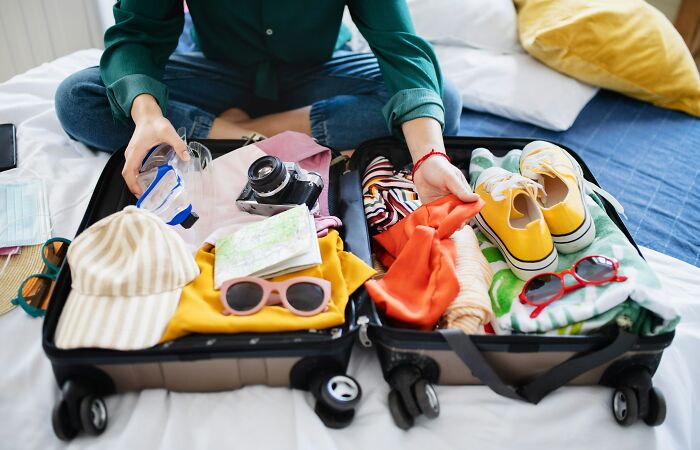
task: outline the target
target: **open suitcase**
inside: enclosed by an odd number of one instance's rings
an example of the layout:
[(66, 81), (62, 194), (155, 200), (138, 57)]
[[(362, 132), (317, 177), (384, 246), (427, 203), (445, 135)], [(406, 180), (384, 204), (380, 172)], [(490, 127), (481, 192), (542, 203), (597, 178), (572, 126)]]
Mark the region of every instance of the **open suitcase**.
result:
[[(664, 421), (666, 406), (660, 390), (652, 387), (652, 377), (658, 367), (663, 351), (672, 341), (674, 333), (650, 337), (640, 337), (624, 332), (611, 336), (596, 335), (551, 337), (528, 335), (497, 336), (493, 335), (466, 335), (459, 330), (427, 332), (388, 326), (371, 301), (364, 301), (360, 337), (363, 345), (374, 347), (380, 360), (384, 377), (391, 387), (388, 402), (391, 413), (398, 427), (409, 429), (420, 414), (432, 419), (439, 414), (438, 398), (431, 384), (462, 385), (484, 384), (500, 395), (536, 404), (549, 393), (563, 385), (602, 385), (615, 388), (612, 403), (614, 418), (623, 426), (630, 425), (640, 418), (650, 425), (659, 425)], [(404, 144), (386, 138), (366, 142), (357, 149), (350, 164), (355, 184), (351, 204), (362, 204), (362, 190), (360, 181), (367, 165), (378, 155), (386, 156), (397, 168), (410, 163), (410, 156)], [(489, 148), (496, 156), (504, 156), (510, 149), (521, 148), (534, 139), (447, 137), (445, 141), (447, 151), (454, 163), (466, 173), (472, 151), (479, 147)], [(614, 209), (606, 202), (606, 211), (638, 251), (635, 243)], [(572, 154), (579, 162), (587, 179), (598, 184), (582, 160), (570, 149), (560, 145)], [(370, 247), (352, 249), (366, 258)]]
[[(357, 292), (348, 302), (344, 326), (325, 330), (301, 332), (254, 334), (191, 335), (144, 350), (122, 351), (102, 349), (61, 350), (54, 345), (54, 334), (63, 308), (71, 288), (71, 275), (68, 264), (64, 264), (57, 280), (43, 326), (43, 348), (50, 361), (62, 394), (53, 411), (52, 420), (55, 435), (64, 440), (70, 440), (81, 430), (94, 435), (100, 434), (107, 426), (107, 411), (102, 397), (117, 392), (159, 388), (183, 392), (206, 392), (228, 390), (251, 384), (282, 386), (311, 391), (316, 399), (316, 412), (327, 426), (337, 428), (347, 426), (352, 420), (361, 392), (358, 382), (345, 374), (358, 327), (356, 309), (361, 295)], [(136, 201), (122, 180), (123, 150), (117, 152), (109, 159), (96, 186), (78, 233), (103, 218)], [(355, 199), (346, 196), (356, 190), (356, 182), (351, 176), (342, 175), (342, 166), (331, 166), (329, 193), (330, 212), (342, 219), (345, 225), (341, 232), (347, 251), (368, 246), (362, 210), (351, 204)], [(243, 145), (244, 141), (224, 141), (202, 140), (216, 158)]]

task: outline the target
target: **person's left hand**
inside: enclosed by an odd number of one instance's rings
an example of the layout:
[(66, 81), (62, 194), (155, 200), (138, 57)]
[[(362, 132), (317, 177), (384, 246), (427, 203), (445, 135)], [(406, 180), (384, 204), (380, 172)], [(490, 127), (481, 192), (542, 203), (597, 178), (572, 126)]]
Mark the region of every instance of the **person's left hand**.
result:
[(462, 172), (445, 158), (440, 156), (432, 156), (423, 162), (415, 172), (413, 180), (415, 187), (422, 204), (426, 204), (450, 194), (454, 194), (461, 200), (465, 202), (473, 202), (478, 200), (479, 196), (472, 192), (471, 188)]

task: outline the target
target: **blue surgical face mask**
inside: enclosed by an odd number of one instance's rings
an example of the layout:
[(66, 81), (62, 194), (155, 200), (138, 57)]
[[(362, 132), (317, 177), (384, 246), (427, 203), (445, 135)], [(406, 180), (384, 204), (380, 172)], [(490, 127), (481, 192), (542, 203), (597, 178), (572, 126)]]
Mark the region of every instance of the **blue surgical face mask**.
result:
[(4, 180), (0, 179), (0, 247), (20, 246), (41, 244), (48, 239), (50, 232), (50, 219), (45, 189), (43, 181), (39, 179), (20, 179)]

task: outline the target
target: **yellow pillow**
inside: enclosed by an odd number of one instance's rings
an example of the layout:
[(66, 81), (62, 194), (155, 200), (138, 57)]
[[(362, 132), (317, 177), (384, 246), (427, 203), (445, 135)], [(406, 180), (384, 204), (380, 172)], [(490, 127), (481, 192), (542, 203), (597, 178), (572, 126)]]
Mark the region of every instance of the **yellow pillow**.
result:
[(700, 76), (690, 53), (681, 36), (663, 14), (642, 0), (515, 0), (518, 11), (519, 32), (521, 43), (528, 53), (552, 68), (587, 83), (619, 92), (663, 107), (681, 110), (700, 117)]

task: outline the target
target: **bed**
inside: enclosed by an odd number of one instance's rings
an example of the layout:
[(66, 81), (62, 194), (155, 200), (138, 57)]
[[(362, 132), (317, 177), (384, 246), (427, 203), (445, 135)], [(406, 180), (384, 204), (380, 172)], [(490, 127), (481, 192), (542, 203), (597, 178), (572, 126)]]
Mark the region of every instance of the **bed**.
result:
[(583, 110), (572, 127), (565, 132), (555, 132), (520, 122), (515, 122), (492, 115), (465, 110), (461, 118), (461, 134), (479, 136), (514, 136), (557, 141), (575, 149), (583, 158), (603, 187), (615, 196), (625, 206), (626, 224), (637, 243), (697, 266), (700, 262), (700, 193), (698, 186), (700, 178), (700, 120), (684, 113), (661, 108), (608, 91), (600, 91)]
[[(388, 387), (383, 380), (375, 354), (357, 346), (348, 371), (359, 379), (364, 392), (354, 423), (343, 431), (326, 429), (313, 412), (310, 393), (258, 386), (216, 394), (184, 394), (151, 390), (106, 398), (111, 419), (107, 430), (100, 438), (79, 437), (67, 445), (71, 448), (236, 448), (354, 449), (359, 448), (549, 448), (684, 449), (700, 447), (700, 415), (696, 411), (696, 402), (700, 402), (700, 388), (695, 382), (700, 371), (700, 301), (694, 293), (700, 283), (698, 263), (698, 220), (696, 183), (700, 157), (695, 150), (700, 136), (698, 121), (604, 92), (595, 98), (569, 132), (554, 133), (480, 113), (464, 111), (462, 134), (537, 137), (555, 139), (578, 149), (606, 188), (627, 205), (628, 225), (668, 291), (668, 299), (678, 305), (683, 317), (673, 344), (665, 353), (654, 383), (664, 391), (669, 407), (666, 424), (654, 429), (639, 423), (626, 430), (619, 427), (610, 415), (610, 389), (591, 387), (562, 388), (536, 406), (501, 398), (484, 387), (437, 387), (441, 402), (441, 417), (431, 422), (420, 420), (409, 433), (395, 428), (387, 408)], [(108, 157), (70, 140), (60, 128), (53, 109), (53, 93), (64, 76), (98, 62), (100, 51), (87, 49), (36, 68), (0, 85), (0, 121), (18, 124), (19, 156), (24, 173), (45, 178), (50, 186), (50, 203), (55, 235), (73, 237), (98, 176)], [(29, 317), (18, 309), (0, 317), (0, 447), (11, 449), (41, 449), (62, 448), (66, 445), (55, 438), (50, 425), (50, 411), (59, 394), (50, 366), (40, 346), (41, 321)], [(650, 158), (651, 152), (659, 151), (658, 159)]]

